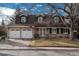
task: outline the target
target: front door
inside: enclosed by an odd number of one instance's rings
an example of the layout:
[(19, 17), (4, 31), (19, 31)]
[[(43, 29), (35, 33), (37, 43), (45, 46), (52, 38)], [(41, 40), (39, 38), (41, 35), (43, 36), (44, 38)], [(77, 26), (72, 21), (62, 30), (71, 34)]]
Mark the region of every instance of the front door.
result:
[(39, 30), (39, 37), (45, 37), (45, 29), (41, 28)]

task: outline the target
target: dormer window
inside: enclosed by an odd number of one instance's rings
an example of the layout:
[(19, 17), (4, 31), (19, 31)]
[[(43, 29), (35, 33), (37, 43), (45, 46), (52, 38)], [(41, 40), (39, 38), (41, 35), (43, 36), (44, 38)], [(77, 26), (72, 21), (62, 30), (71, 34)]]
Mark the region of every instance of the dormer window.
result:
[(43, 21), (43, 17), (38, 17), (38, 23), (42, 23)]
[(65, 19), (65, 23), (70, 24), (70, 19)]
[(54, 23), (59, 23), (59, 18), (58, 17), (54, 17)]
[(21, 23), (26, 23), (26, 17), (21, 17)]

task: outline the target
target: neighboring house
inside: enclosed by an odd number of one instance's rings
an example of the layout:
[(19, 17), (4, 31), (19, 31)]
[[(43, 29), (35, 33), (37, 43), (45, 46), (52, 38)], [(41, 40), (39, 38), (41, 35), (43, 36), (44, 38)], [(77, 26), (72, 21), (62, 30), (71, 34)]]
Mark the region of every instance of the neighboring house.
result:
[(69, 38), (70, 34), (70, 28), (68, 24), (67, 26), (64, 24), (63, 23), (58, 17), (54, 17), (53, 19), (52, 15), (30, 15), (24, 16), (26, 15), (19, 15), (21, 16), (16, 16), (15, 19), (16, 19), (14, 23), (10, 23), (7, 27), (7, 37), (9, 38), (24, 39), (29, 38), (27, 39), (36, 38)]

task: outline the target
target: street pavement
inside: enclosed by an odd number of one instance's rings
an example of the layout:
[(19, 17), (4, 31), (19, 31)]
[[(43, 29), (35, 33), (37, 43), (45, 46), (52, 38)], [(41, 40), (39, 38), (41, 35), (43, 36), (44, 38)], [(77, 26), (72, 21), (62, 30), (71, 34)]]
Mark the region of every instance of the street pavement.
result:
[(0, 50), (0, 56), (79, 56), (79, 50)]

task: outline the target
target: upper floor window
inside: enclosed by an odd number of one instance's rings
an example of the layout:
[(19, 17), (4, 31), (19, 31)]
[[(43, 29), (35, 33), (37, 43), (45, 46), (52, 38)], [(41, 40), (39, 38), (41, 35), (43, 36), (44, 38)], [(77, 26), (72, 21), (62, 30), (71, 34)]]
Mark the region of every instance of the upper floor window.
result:
[(65, 19), (65, 23), (70, 24), (70, 19)]
[(21, 17), (21, 23), (26, 23), (26, 17)]
[(54, 17), (54, 23), (59, 23), (59, 18), (58, 17)]
[(38, 22), (41, 23), (43, 22), (43, 17), (38, 17)]

